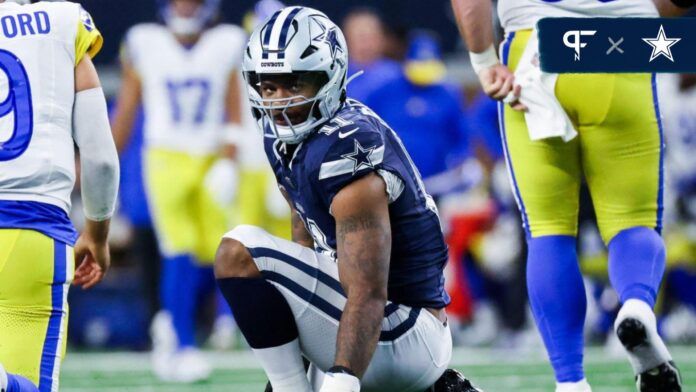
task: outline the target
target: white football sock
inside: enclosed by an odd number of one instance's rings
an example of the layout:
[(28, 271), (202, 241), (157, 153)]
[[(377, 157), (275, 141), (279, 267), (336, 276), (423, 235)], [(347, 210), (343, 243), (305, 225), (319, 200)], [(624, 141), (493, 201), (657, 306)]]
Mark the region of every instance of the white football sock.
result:
[(643, 344), (634, 348), (632, 352), (626, 350), (631, 364), (636, 375), (640, 374), (647, 370), (653, 369), (661, 364), (673, 360), (663, 341), (657, 332), (656, 319), (652, 308), (646, 303), (640, 300), (634, 299), (629, 299), (624, 303), (619, 312), (614, 325), (614, 330), (616, 331), (621, 322), (628, 318), (633, 318), (641, 322), (645, 328), (647, 336), (647, 344)]
[(556, 384), (556, 392), (592, 392), (591, 388), (586, 379), (583, 378), (582, 380), (575, 382), (564, 382)]
[(273, 392), (313, 392), (309, 383), (302, 358), (298, 338), (290, 342), (280, 346), (261, 349), (252, 349), (256, 357), (260, 362), (273, 388)]

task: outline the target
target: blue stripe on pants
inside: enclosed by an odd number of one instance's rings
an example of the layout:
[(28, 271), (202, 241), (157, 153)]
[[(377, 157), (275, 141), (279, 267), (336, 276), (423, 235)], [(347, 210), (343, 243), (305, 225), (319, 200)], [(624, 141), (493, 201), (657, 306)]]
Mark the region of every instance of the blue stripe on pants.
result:
[[(342, 314), (342, 310), (336, 307), (316, 294), (311, 292), (282, 274), (272, 271), (262, 271), (262, 276), (269, 281), (274, 282), (290, 291), (299, 297), (304, 301), (310, 304), (335, 320), (340, 322)], [(392, 341), (397, 339), (410, 330), (415, 324), (420, 313), (421, 308), (412, 308), (407, 319), (394, 327), (390, 330), (381, 330), (379, 341)], [(392, 303), (385, 306), (385, 314), (391, 315), (398, 309), (398, 305)]]
[(51, 296), (52, 306), (42, 353), (40, 368), (39, 389), (40, 392), (51, 392), (54, 384), (53, 375), (59, 348), (59, 344), (61, 336), (61, 326), (63, 318), (64, 308), (64, 285), (67, 279), (67, 265), (66, 244), (54, 240), (54, 269)]
[(657, 120), (660, 137), (660, 148), (659, 171), (659, 176), (657, 208), (656, 225), (655, 230), (660, 234), (662, 230), (663, 208), (664, 209), (663, 203), (664, 185), (664, 146), (665, 148), (663, 127), (659, 104), (657, 86), (656, 74), (653, 73), (651, 79), (653, 99), (655, 114)]
[(289, 255), (283, 253), (274, 249), (259, 247), (248, 248), (247, 249), (253, 258), (268, 257), (283, 262), (292, 266), (305, 273), (309, 276), (319, 281), (345, 297), (346, 295), (339, 281), (322, 271), (309, 265), (302, 261)]
[[(531, 239), (531, 230), (528, 217), (522, 196), (518, 186), (516, 176), (513, 167), (512, 159), (508, 147), (507, 137), (505, 123), (505, 117), (504, 113), (506, 104), (499, 102), (498, 105), (498, 114), (499, 124), (503, 148), (507, 166), (518, 205), (527, 237)], [(503, 64), (508, 65), (509, 59), (509, 55), (511, 44), (515, 36), (515, 31), (508, 34), (503, 45), (501, 55)]]

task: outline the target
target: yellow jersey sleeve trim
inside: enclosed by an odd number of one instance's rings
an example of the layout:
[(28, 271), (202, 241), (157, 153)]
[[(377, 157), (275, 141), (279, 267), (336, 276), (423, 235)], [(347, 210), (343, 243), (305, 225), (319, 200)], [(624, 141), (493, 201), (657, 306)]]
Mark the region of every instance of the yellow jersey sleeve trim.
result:
[(80, 19), (78, 22), (77, 32), (75, 44), (75, 65), (77, 65), (82, 59), (87, 52), (93, 59), (99, 52), (103, 45), (103, 38), (101, 34), (94, 25), (90, 15), (82, 9)]

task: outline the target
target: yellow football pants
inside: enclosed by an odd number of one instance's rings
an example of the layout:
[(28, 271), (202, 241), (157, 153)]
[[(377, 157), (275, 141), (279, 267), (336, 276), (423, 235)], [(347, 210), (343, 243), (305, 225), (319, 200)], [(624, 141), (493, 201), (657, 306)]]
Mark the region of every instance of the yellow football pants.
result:
[(43, 391), (57, 391), (60, 365), (65, 354), (68, 316), (67, 294), (74, 275), (74, 260), (72, 248), (68, 245), (50, 238), (36, 231), (16, 229), (0, 229), (0, 361), (8, 372), (23, 376), (35, 383)]
[(229, 227), (231, 208), (226, 209), (219, 205), (209, 193), (204, 184), (205, 176), (215, 160), (215, 156), (197, 156), (181, 152), (156, 149), (147, 149), (144, 154), (145, 180), (149, 205), (161, 250), (165, 255), (192, 254), (202, 263), (212, 263), (220, 240)]
[[(584, 177), (589, 187), (602, 237), (606, 244), (619, 232), (628, 228), (642, 226), (660, 229), (661, 223), (663, 178), (662, 171), (662, 135), (654, 76), (649, 74), (560, 74), (554, 92), (578, 132), (578, 136), (567, 143), (557, 137), (535, 141), (530, 139), (523, 113), (515, 111), (508, 105), (501, 106), (500, 116), (503, 139), (509, 171), (527, 232), (533, 237), (552, 235), (577, 235), (580, 184)], [(509, 35), (501, 48), (503, 61), (514, 71), (530, 37), (530, 31), (519, 31)]]

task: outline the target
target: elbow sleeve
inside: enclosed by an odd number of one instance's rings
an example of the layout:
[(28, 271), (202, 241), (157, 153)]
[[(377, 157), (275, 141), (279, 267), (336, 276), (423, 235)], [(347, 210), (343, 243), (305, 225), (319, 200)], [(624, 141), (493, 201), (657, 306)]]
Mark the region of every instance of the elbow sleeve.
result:
[(110, 218), (114, 211), (118, 189), (119, 179), (119, 166), (118, 157), (110, 127), (104, 94), (101, 88), (94, 88), (76, 93), (73, 111), (73, 137), (80, 151), (81, 165), (81, 189), (85, 216), (89, 219), (95, 221), (102, 221)]

